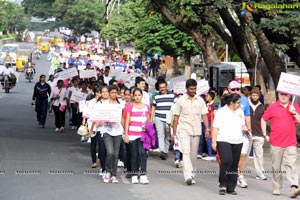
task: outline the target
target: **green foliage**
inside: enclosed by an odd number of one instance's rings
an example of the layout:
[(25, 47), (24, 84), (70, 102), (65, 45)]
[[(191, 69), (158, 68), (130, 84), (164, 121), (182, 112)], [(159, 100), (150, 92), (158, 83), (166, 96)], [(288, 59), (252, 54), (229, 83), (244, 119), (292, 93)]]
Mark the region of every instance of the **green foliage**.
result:
[(94, 0), (76, 0), (70, 5), (69, 5), (67, 10), (63, 17), (62, 21), (63, 21), (68, 28), (73, 29), (78, 32), (80, 33), (84, 33), (89, 32), (93, 30), (98, 30), (99, 32), (102, 17), (104, 16), (104, 5), (102, 2)]
[(2, 0), (0, 0), (0, 32), (5, 31), (3, 32), (8, 32), (13, 33), (17, 31), (19, 33), (25, 30), (29, 22), (29, 18), (25, 15), (23, 8), (21, 7), (17, 4), (10, 2)]
[(136, 50), (143, 53), (160, 53), (172, 56), (182, 56), (186, 52), (190, 52), (190, 54), (194, 54), (199, 53), (199, 49), (196, 47), (192, 38), (186, 34), (180, 31), (173, 25), (166, 21), (161, 14), (155, 12), (149, 1), (135, 0), (137, 1), (129, 1), (121, 6), (119, 12), (115, 11), (109, 19), (107, 24), (101, 29), (101, 34), (105, 39), (116, 40), (116, 37), (121, 43), (134, 42)]
[(53, 4), (55, 0), (23, 0), (22, 3), (22, 7), (23, 5), (26, 14), (29, 14), (33, 16), (38, 17), (45, 19), (49, 18), (53, 16), (52, 9), (52, 4)]

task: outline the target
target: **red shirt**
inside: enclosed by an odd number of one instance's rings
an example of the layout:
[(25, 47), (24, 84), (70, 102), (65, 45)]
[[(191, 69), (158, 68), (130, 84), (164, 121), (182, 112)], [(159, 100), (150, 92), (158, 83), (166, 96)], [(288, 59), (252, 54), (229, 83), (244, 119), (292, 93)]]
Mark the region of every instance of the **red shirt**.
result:
[[(289, 111), (289, 106), (292, 104), (289, 101), (289, 105), (285, 108), (281, 105), (279, 101), (276, 102), (270, 105), (263, 115), (262, 118), (266, 121), (270, 120), (271, 124), (270, 144), (274, 146), (286, 148), (284, 147), (295, 146), (297, 145), (296, 134), (296, 124), (293, 116)], [(298, 115), (300, 112), (299, 107), (298, 105), (294, 103), (294, 106)]]

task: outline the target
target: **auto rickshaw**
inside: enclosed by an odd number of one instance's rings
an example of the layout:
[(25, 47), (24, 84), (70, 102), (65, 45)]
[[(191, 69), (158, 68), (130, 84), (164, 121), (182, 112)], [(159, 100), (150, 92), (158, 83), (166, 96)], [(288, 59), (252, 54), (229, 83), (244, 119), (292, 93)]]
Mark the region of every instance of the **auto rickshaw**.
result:
[(21, 49), (16, 52), (16, 71), (24, 71), (28, 64), (28, 60), (32, 60), (32, 51), (27, 49)]
[(62, 36), (60, 37), (55, 37), (54, 40), (54, 46), (57, 47), (63, 47), (65, 43), (64, 41), (64, 37)]
[(50, 49), (50, 38), (46, 37), (41, 37), (40, 40), (41, 41), (40, 44), (40, 49), (43, 53), (44, 52), (48, 53)]

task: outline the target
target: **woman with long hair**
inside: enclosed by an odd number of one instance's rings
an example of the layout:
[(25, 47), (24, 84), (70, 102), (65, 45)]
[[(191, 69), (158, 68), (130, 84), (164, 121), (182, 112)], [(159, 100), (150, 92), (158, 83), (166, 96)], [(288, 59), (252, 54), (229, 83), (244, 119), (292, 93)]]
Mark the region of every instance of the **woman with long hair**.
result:
[[(150, 107), (142, 102), (143, 95), (143, 91), (136, 87), (133, 91), (134, 101), (132, 104), (131, 108), (127, 110), (127, 113), (125, 125), (125, 135), (124, 139), (125, 143), (129, 144), (129, 149), (131, 157), (131, 176), (132, 174), (131, 181), (133, 185), (138, 183), (138, 176), (140, 173), (140, 183), (148, 185), (149, 181), (146, 175), (147, 161), (147, 155), (145, 150), (141, 141), (142, 132), (145, 131), (145, 123), (150, 120), (150, 116), (151, 112)], [(138, 171), (140, 167), (140, 172)]]

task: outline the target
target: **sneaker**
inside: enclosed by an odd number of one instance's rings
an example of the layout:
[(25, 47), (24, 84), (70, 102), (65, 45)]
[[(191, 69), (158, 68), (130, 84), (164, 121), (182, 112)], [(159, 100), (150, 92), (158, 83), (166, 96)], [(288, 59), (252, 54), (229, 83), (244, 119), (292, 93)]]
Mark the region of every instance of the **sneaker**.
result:
[(55, 132), (59, 132), (60, 130), (61, 129), (57, 128), (56, 127)]
[(227, 194), (233, 195), (237, 195), (237, 192), (236, 191), (232, 191), (228, 192), (230, 191), (226, 191)]
[(117, 176), (112, 176), (110, 180), (111, 182), (116, 184), (117, 183), (119, 182), (116, 177)]
[(167, 154), (163, 152), (160, 153), (160, 157), (162, 160), (166, 160), (167, 158)]
[(149, 181), (146, 175), (142, 175), (141, 177), (140, 175), (140, 183), (143, 184), (149, 184)]
[(81, 142), (84, 142), (85, 141), (85, 137), (83, 135), (81, 138)]
[(72, 126), (72, 128), (70, 129), (74, 130), (78, 127)]
[(224, 188), (220, 188), (219, 191), (219, 195), (225, 195), (226, 193), (226, 189)]
[(207, 157), (203, 157), (202, 159), (208, 161), (212, 161), (212, 157), (208, 156)]
[(111, 177), (110, 173), (105, 173), (105, 175), (103, 177), (103, 182), (105, 183), (109, 183), (111, 178)]
[(89, 137), (87, 141), (87, 143), (91, 143), (91, 138)]
[(187, 178), (185, 181), (186, 184), (188, 185), (192, 185), (192, 178), (190, 177), (191, 178)]
[(175, 162), (175, 167), (178, 168), (180, 167), (180, 162), (181, 161), (177, 160)]
[(259, 180), (267, 180), (267, 177), (263, 174), (260, 176), (256, 176), (256, 179)]
[(192, 184), (196, 184), (196, 182), (193, 176), (192, 178)]
[(180, 168), (183, 168), (183, 163), (184, 165), (183, 161), (180, 161)]
[(274, 189), (272, 194), (278, 196), (280, 195), (280, 190), (278, 189)]
[(296, 187), (292, 187), (291, 190), (290, 194), (290, 198), (295, 198), (300, 195), (300, 188)]
[(202, 155), (197, 155), (197, 159), (202, 159)]
[(138, 178), (138, 176), (132, 176), (131, 179), (131, 183), (134, 184), (138, 184), (139, 183)]
[(58, 130), (62, 133), (64, 131), (64, 127), (62, 127)]
[(242, 188), (247, 188), (248, 186), (246, 181), (243, 175), (240, 175), (238, 178), (238, 185)]
[(94, 162), (91, 166), (91, 168), (97, 168), (97, 164), (95, 163)]
[(122, 161), (118, 160), (117, 167), (122, 168), (120, 167), (124, 167), (124, 163)]

